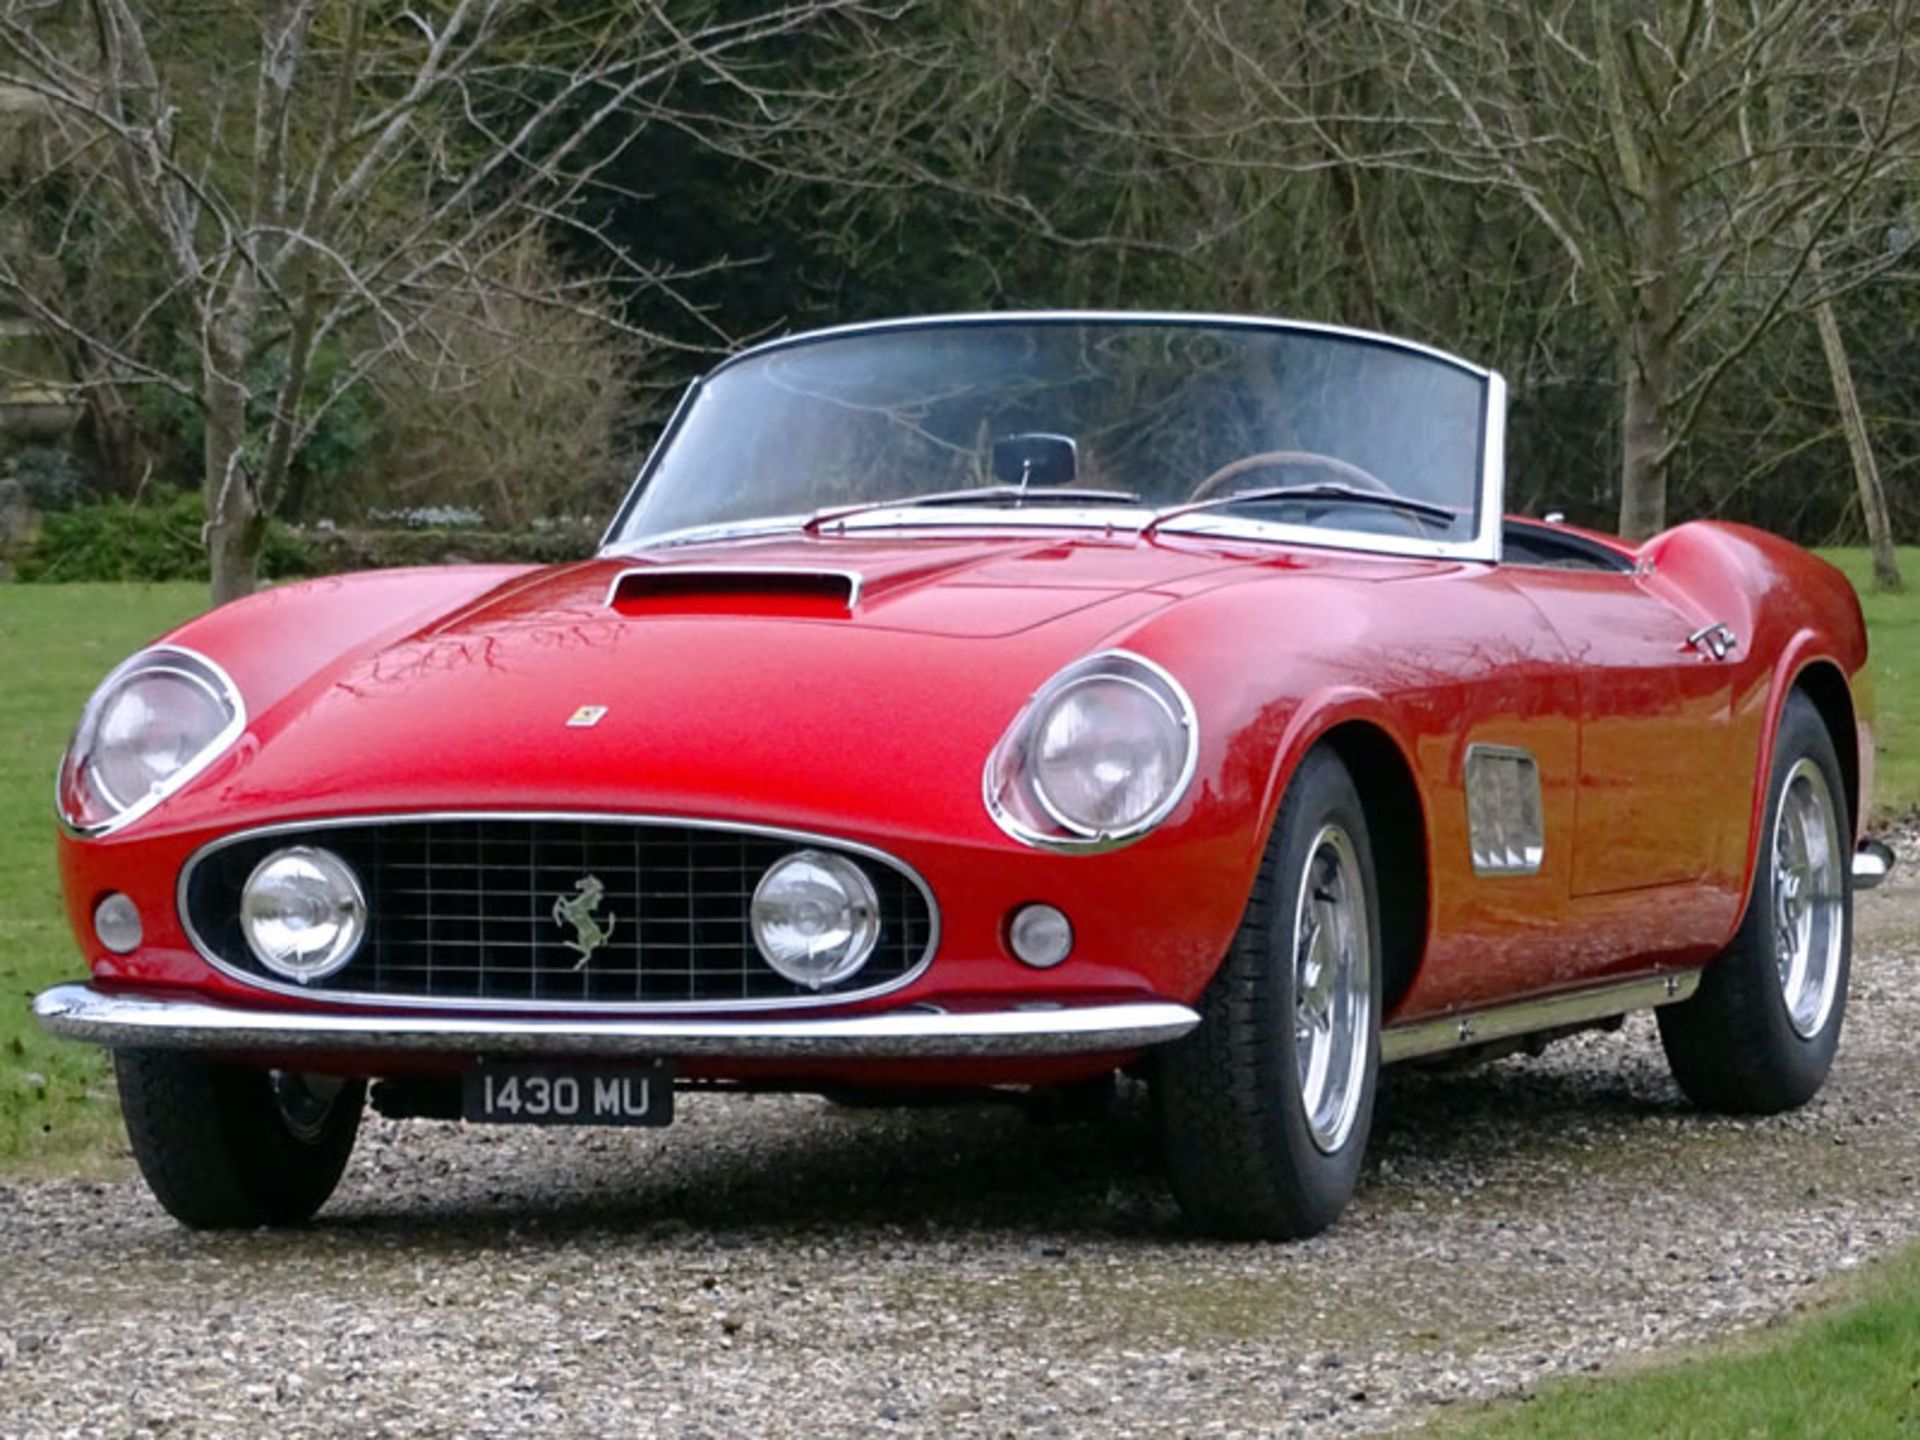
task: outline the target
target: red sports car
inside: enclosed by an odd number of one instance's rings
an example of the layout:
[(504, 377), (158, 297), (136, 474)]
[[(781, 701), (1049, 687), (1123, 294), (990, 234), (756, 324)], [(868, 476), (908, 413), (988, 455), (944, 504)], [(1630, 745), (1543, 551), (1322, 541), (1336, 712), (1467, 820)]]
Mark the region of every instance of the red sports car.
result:
[(733, 357), (692, 387), (593, 560), (554, 568), (464, 567), (360, 575), (284, 587), (198, 618), (115, 669), (86, 708), (58, 782), (64, 890), (93, 979), (42, 994), (36, 1013), (56, 1033), (112, 1047), (132, 1150), (160, 1203), (190, 1226), (299, 1222), (323, 1204), (344, 1169), (367, 1094), (383, 1113), (514, 1123), (665, 1123), (679, 1083), (816, 1091), (874, 1100), (929, 1090), (1086, 1094), (1129, 1070), (1152, 1087), (1173, 1191), (1195, 1224), (1217, 1233), (1296, 1238), (1330, 1224), (1356, 1186), (1382, 1064), (1527, 1047), (1652, 1006), (1678, 1083), (1701, 1106), (1766, 1113), (1807, 1101), (1828, 1073), (1846, 1005), (1852, 893), (1891, 862), (1861, 831), (1873, 755), (1861, 609), (1840, 573), (1779, 539), (1731, 524), (1686, 523), (1641, 546), (1503, 513), (1505, 390), (1499, 375), (1415, 343), (1317, 325), (1210, 316), (1044, 313), (899, 320), (782, 339)]

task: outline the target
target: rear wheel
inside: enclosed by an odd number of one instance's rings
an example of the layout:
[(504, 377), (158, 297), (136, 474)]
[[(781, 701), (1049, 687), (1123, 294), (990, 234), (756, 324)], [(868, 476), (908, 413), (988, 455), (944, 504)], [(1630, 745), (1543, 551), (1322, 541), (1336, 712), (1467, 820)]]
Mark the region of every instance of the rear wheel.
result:
[(1334, 1222), (1354, 1191), (1369, 1136), (1378, 1068), (1381, 965), (1378, 893), (1365, 818), (1356, 789), (1338, 757), (1323, 749), (1308, 755), (1288, 788), (1239, 931), (1200, 1005), (1202, 1020), (1193, 1032), (1158, 1054), (1153, 1085), (1174, 1192), (1189, 1220), (1209, 1232), (1242, 1237), (1288, 1239), (1310, 1236)]
[(352, 1152), (364, 1104), (365, 1083), (288, 1071), (263, 1071), (223, 1065), (183, 1052), (120, 1051), (115, 1058), (116, 1076), (131, 1149), (149, 1187), (167, 1212), (193, 1228), (242, 1228), (299, 1224), (311, 1218), (332, 1194)]
[(1762, 838), (1748, 910), (1732, 944), (1710, 963), (1693, 998), (1657, 1011), (1662, 1039), (1674, 1076), (1689, 1099), (1703, 1108), (1732, 1113), (1773, 1113), (1803, 1104), (1821, 1089), (1834, 1057), (1844, 1017), (1852, 932), (1849, 828), (1844, 783), (1831, 737), (1813, 704), (1797, 690), (1787, 698), (1777, 737)]

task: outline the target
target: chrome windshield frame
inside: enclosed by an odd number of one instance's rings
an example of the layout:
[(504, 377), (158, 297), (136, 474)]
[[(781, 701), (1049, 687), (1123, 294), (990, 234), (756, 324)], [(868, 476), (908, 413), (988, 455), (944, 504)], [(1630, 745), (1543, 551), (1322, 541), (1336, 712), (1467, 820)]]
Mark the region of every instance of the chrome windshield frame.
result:
[[(1215, 510), (1172, 517), (1157, 527), (1157, 533), (1351, 550), (1375, 554), (1497, 563), (1501, 556), (1508, 387), (1500, 374), (1438, 348), (1398, 337), (1334, 324), (1208, 312), (1076, 310), (1041, 310), (941, 314), (853, 323), (775, 338), (747, 348), (722, 361), (685, 390), (602, 538), (601, 553), (628, 556), (656, 548), (796, 533), (811, 516), (769, 517), (692, 527), (631, 540), (620, 538), (664, 455), (705, 387), (735, 366), (780, 351), (833, 340), (926, 328), (1015, 324), (1126, 324), (1231, 328), (1315, 335), (1370, 344), (1419, 356), (1456, 368), (1480, 380), (1483, 388), (1477, 527), (1470, 539), (1450, 540), (1274, 522)], [(1157, 512), (1140, 506), (1138, 524), (1115, 523), (1118, 507), (1099, 507), (1095, 514), (1053, 508), (1044, 514), (1007, 507), (933, 510), (906, 505), (860, 515), (855, 523), (826, 525), (821, 532), (832, 536), (876, 529), (1137, 529)]]

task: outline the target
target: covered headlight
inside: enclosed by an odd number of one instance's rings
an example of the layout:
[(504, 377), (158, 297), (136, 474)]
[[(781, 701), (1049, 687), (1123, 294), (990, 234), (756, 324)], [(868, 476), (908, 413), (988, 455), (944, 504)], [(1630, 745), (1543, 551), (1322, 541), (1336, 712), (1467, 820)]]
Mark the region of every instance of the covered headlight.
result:
[(873, 884), (859, 866), (844, 857), (809, 848), (788, 855), (771, 865), (757, 886), (749, 908), (754, 942), (769, 966), (788, 981), (815, 990), (850, 978), (865, 965), (878, 942), (880, 930), (879, 903)]
[(1027, 843), (1065, 847), (1113, 845), (1146, 833), (1173, 811), (1191, 778), (1197, 757), (1194, 710), (1184, 690), (1158, 665), (1122, 650), (1089, 656), (1057, 674), (1031, 700), (990, 756), (985, 777), (986, 805), (1004, 830)]
[(62, 765), (58, 791), (60, 813), (70, 826), (85, 833), (102, 833), (135, 820), (193, 778), (234, 741), (245, 727), (244, 707), (230, 678), (214, 663), (189, 651), (159, 646), (135, 656), (112, 673), (89, 701)]
[(304, 983), (331, 975), (347, 964), (360, 945), (367, 926), (367, 905), (356, 874), (342, 857), (321, 848), (298, 846), (273, 852), (258, 864), (244, 885), (241, 898), (241, 929), (247, 944), (264, 967), (283, 977)]

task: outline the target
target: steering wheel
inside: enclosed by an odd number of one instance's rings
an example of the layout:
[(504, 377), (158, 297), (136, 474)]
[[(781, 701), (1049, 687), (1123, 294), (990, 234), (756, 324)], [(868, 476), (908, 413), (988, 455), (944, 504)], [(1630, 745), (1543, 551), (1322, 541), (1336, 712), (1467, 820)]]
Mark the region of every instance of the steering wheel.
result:
[(1340, 482), (1385, 494), (1397, 493), (1381, 479), (1359, 466), (1323, 453), (1299, 450), (1275, 450), (1247, 455), (1221, 466), (1198, 483), (1188, 497), (1188, 503), (1203, 501), (1225, 491), (1229, 484), (1244, 474), (1257, 469), (1288, 466), (1324, 470)]

